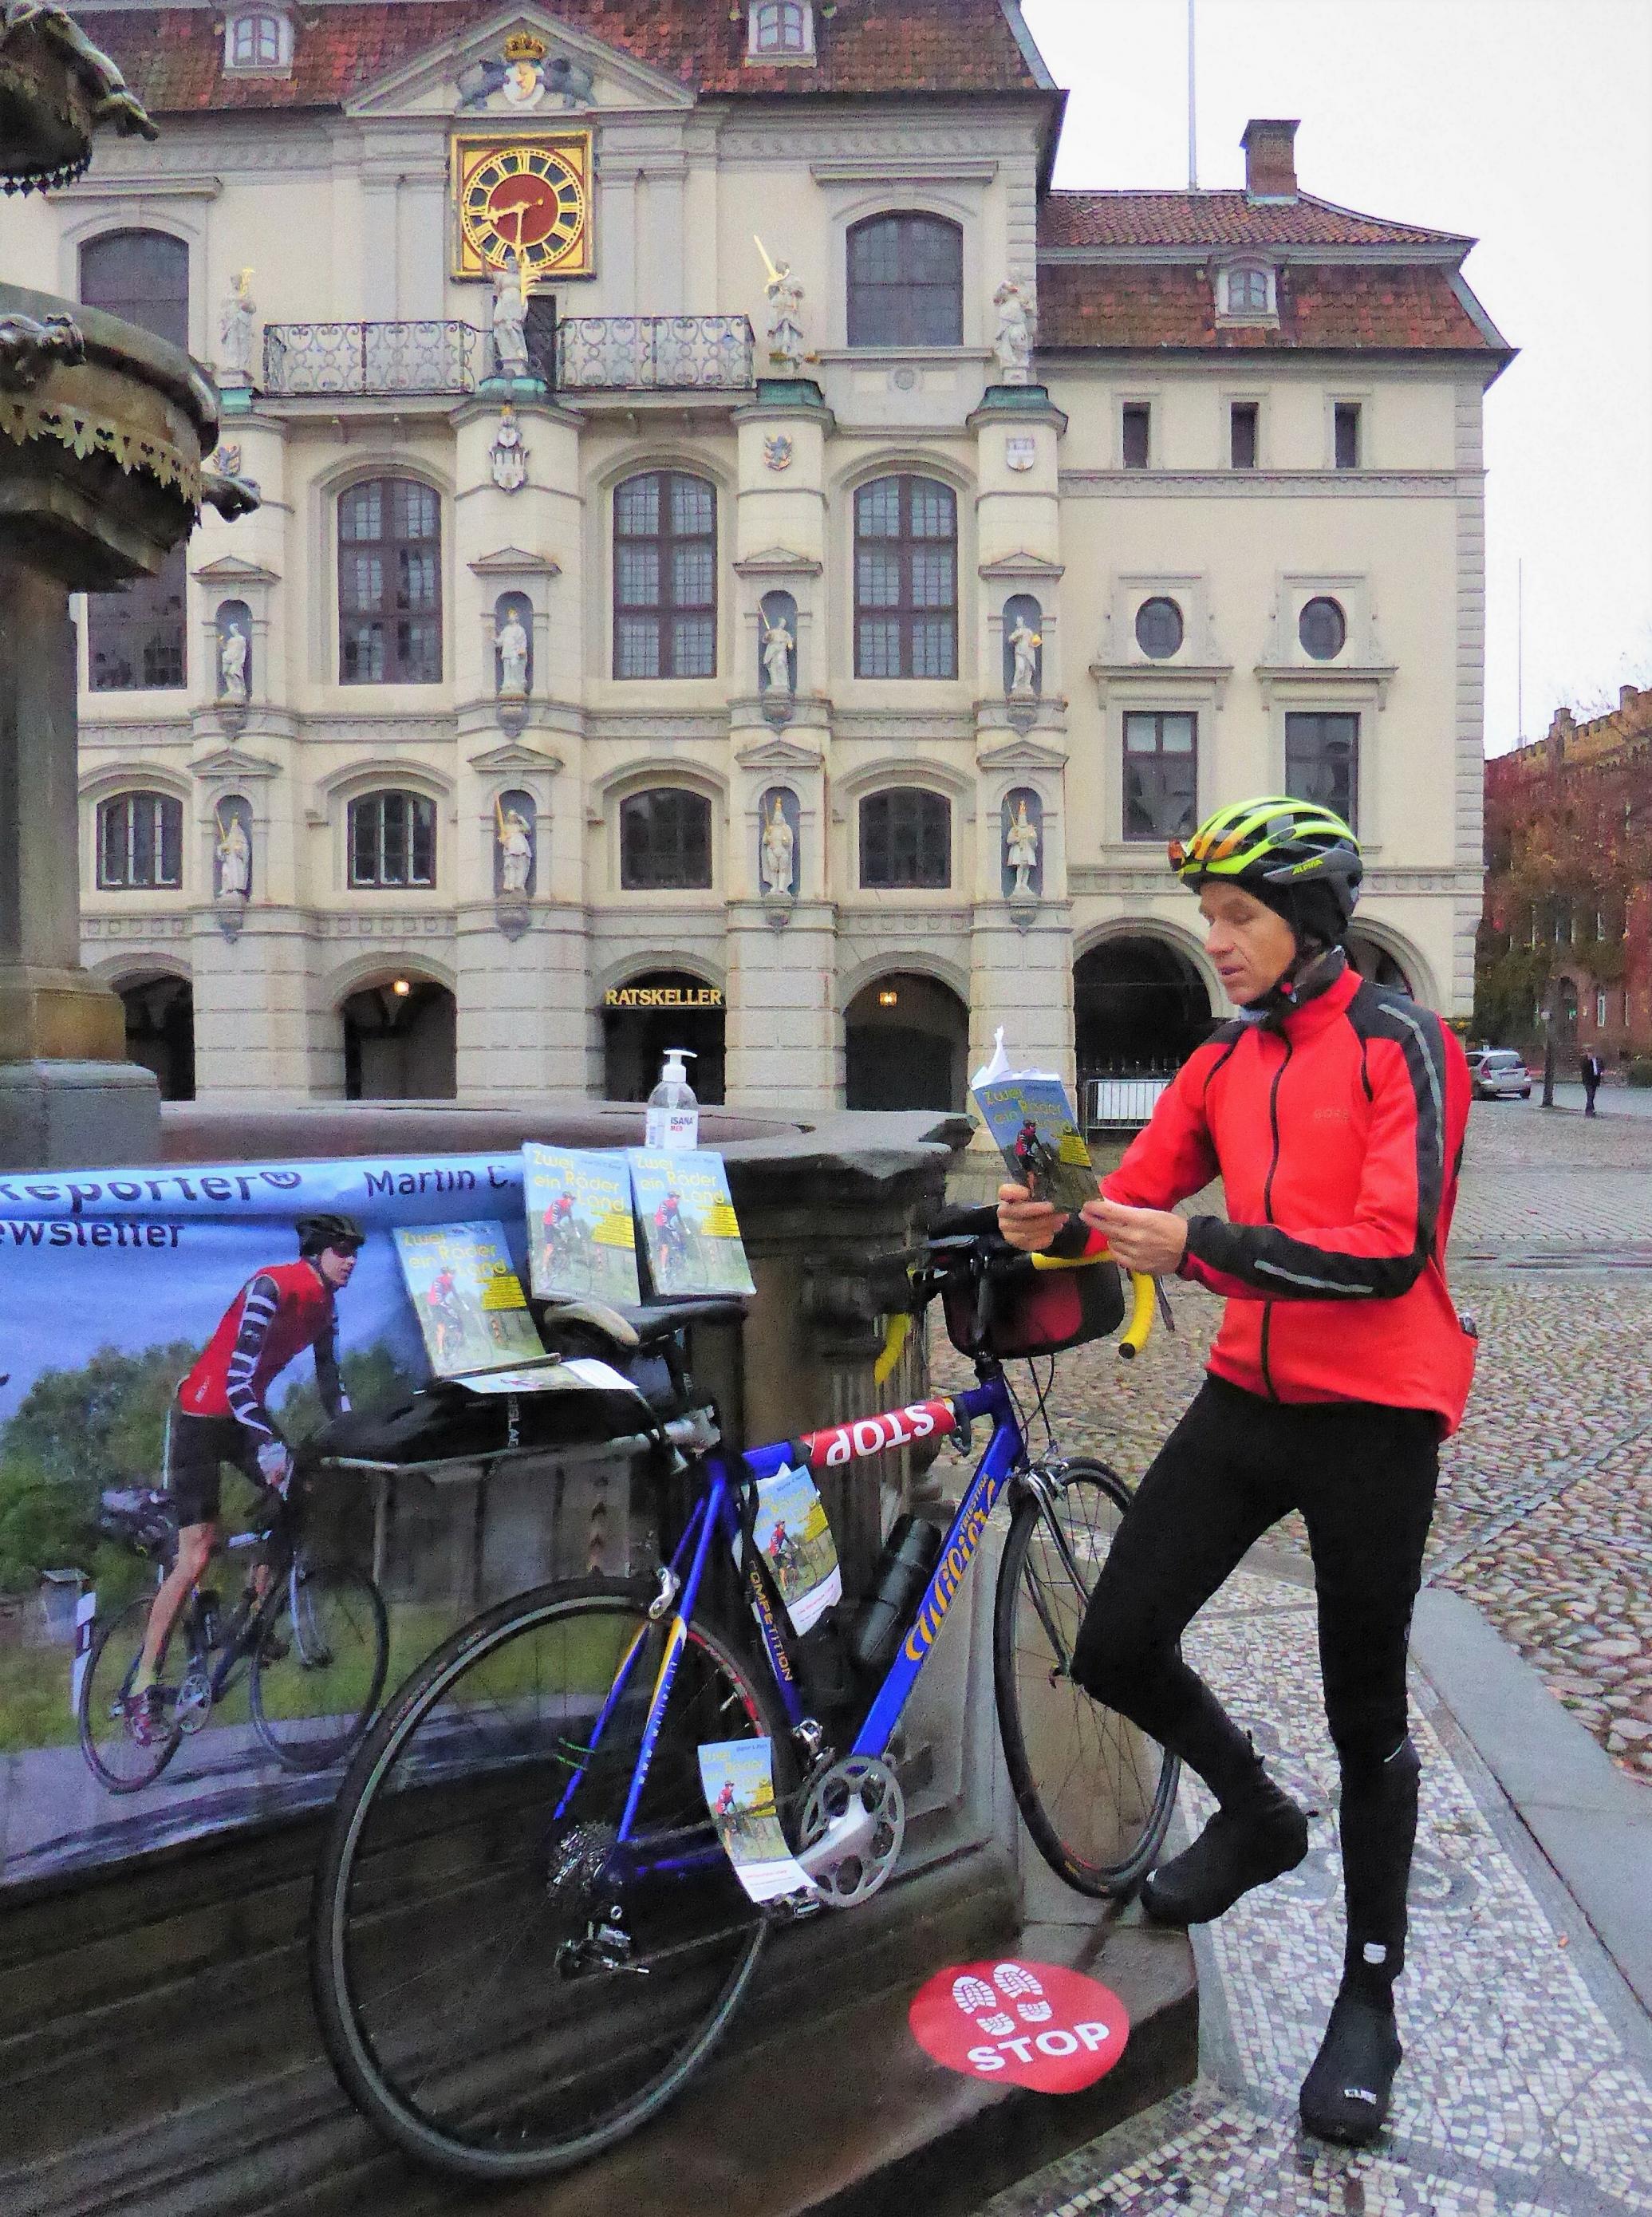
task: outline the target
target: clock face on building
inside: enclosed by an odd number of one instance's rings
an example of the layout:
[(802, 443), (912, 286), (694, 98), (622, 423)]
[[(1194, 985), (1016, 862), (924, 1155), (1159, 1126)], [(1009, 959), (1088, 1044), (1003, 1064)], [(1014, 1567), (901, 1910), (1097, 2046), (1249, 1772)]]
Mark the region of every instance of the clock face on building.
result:
[(458, 230), (458, 275), (484, 275), (520, 255), (532, 275), (589, 274), (593, 265), (590, 211), (590, 143), (589, 134), (570, 134), (553, 139), (455, 139), (453, 166)]

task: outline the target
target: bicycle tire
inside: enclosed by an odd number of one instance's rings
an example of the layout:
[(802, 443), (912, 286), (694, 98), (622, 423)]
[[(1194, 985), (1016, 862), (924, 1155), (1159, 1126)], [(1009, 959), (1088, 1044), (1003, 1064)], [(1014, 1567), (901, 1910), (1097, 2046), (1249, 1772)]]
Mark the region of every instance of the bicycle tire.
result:
[(1049, 1528), (1045, 1505), (1029, 1491), (1016, 1507), (1002, 1559), (995, 1603), (995, 1692), (1008, 1773), (1027, 1830), (1045, 1862), (1069, 1887), (1095, 1899), (1130, 1894), (1150, 1867), (1163, 1843), (1174, 1808), (1180, 1773), (1178, 1760), (1072, 1683), (1065, 1667), (1107, 1544), (1132, 1495), (1116, 1471), (1090, 1458), (1066, 1461), (1054, 1498), (1081, 1579), (1077, 1584)]
[[(558, 1859), (606, 1844), (604, 1809), (622, 1801), (669, 1620), (656, 1626), (647, 1616), (657, 1585), (593, 1578), (559, 1582), (506, 1602), (459, 1629), (393, 1694), (357, 1752), (336, 1803), (318, 1871), (310, 1933), (311, 1989), (324, 2045), (345, 2091), (379, 2132), (417, 2160), (472, 2180), (529, 2180), (570, 2167), (628, 2134), (669, 2103), (716, 2046), (748, 1986), (769, 1928), (722, 1858), (696, 1879), (605, 1884), (639, 1925), (647, 1979), (597, 1969), (566, 1974), (566, 1951), (589, 1926), (589, 1898), (560, 1899)], [(644, 1823), (676, 1817), (688, 1837), (715, 1843), (700, 1782), (696, 1749), (709, 1741), (764, 1732), (773, 1743), (777, 1794), (795, 1785), (789, 1738), (774, 1697), (718, 1633), (698, 1621), (691, 1627), (649, 1771)], [(624, 1695), (565, 1819), (553, 1814), (619, 1661), (642, 1633)], [(482, 1952), (486, 2018), (461, 1973)], [(689, 2022), (669, 2024), (686, 1980)]]
[[(139, 1596), (96, 1627), (77, 1702), (77, 1723), (82, 1752), (93, 1774), (108, 1790), (117, 1794), (133, 1794), (154, 1782), (169, 1765), (182, 1742), (182, 1729), (174, 1723), (165, 1736), (145, 1748), (131, 1738), (122, 1719), (105, 1740), (97, 1739), (98, 1725), (115, 1721), (115, 1703), (126, 1695), (139, 1660), (153, 1593)], [(182, 1623), (175, 1624), (168, 1645), (182, 1637)]]
[(280, 1597), (264, 1624), (250, 1661), (249, 1695), (250, 1719), (261, 1741), (284, 1769), (303, 1775), (324, 1770), (345, 1759), (367, 1728), (382, 1694), (390, 1657), (386, 1609), (377, 1586), (366, 1573), (348, 1565), (309, 1564), (299, 1556), (284, 1580)]

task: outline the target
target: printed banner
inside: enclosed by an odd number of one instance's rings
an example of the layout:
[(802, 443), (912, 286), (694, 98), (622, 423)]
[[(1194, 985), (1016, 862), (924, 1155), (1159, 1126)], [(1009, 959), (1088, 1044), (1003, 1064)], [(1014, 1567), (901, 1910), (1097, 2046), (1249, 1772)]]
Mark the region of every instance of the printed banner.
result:
[[(390, 1689), (477, 1606), (558, 1574), (626, 1568), (626, 1467), (539, 1461), (466, 1483), (340, 1475), (318, 1490), (305, 1544), (341, 1573), (279, 1602), (314, 1619), (314, 1638), (273, 1626), (255, 1689), (248, 1629), (258, 1596), (257, 1547), (217, 1555), (147, 1670), (145, 1658), (166, 1548), (177, 1524), (213, 1523), (228, 1536), (262, 1519), (285, 1453), (346, 1404), (358, 1414), (401, 1409), (435, 1368), (480, 1361), (502, 1390), (537, 1390), (545, 1378), (505, 1368), (543, 1356), (521, 1290), (527, 1247), (521, 1158), (509, 1155), (100, 1170), (0, 1178), (0, 1883), (117, 1858), (198, 1833), (329, 1800), (375, 1675)], [(561, 1391), (622, 1384), (601, 1366), (566, 1366)], [(374, 1634), (375, 1594), (385, 1606), (385, 1641)], [(481, 1405), (501, 1437), (498, 1400)]]

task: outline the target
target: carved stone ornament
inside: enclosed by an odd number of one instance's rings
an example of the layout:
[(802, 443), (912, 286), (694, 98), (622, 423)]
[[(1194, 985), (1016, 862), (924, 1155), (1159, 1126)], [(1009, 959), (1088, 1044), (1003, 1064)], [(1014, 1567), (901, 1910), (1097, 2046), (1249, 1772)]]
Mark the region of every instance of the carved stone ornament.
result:
[(759, 239), (758, 245), (767, 269), (766, 293), (769, 306), (767, 341), (770, 364), (781, 376), (796, 378), (809, 358), (801, 322), (805, 290), (794, 275), (789, 262), (773, 263)]
[(1005, 444), (1006, 466), (1014, 472), (1021, 473), (1031, 472), (1037, 463), (1037, 442), (1032, 436), (1026, 435), (1014, 435), (1007, 437)]
[(218, 379), (220, 386), (246, 387), (251, 384), (256, 307), (249, 289), (254, 270), (248, 267), (237, 271), (232, 288), (221, 303), (219, 326), (219, 349)]
[(501, 54), (473, 63), (460, 72), (457, 81), (459, 110), (522, 114), (546, 109), (577, 110), (589, 105), (594, 88), (594, 72), (588, 65), (570, 56), (552, 53), (546, 41), (531, 32), (520, 30), (506, 37)]
[(795, 442), (790, 435), (782, 432), (765, 438), (763, 444), (763, 455), (765, 465), (769, 470), (779, 472), (790, 467), (795, 457)]
[(241, 933), (250, 894), (253, 860), (250, 809), (245, 799), (232, 795), (218, 803), (214, 812), (214, 912), (225, 939), (233, 942)]
[(28, 392), (42, 383), (55, 366), (76, 366), (84, 361), (84, 341), (79, 328), (68, 315), (49, 315), (43, 322), (21, 312), (0, 319), (0, 390), (14, 392)]
[(507, 401), (502, 408), (499, 424), (493, 444), (489, 450), (490, 470), (494, 485), (509, 495), (520, 491), (527, 483), (529, 456), (518, 428), (514, 404)]
[(998, 311), (999, 323), (994, 345), (1002, 384), (1024, 385), (1030, 382), (1036, 323), (1035, 311), (1020, 286), (1012, 280), (1006, 280), (995, 292), (994, 303)]

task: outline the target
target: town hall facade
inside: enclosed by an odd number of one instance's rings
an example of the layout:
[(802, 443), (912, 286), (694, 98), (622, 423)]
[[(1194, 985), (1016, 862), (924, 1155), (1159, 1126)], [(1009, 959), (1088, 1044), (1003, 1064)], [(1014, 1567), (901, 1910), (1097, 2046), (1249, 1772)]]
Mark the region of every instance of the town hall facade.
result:
[(693, 1048), (701, 1096), (758, 1108), (951, 1105), (1000, 1023), (1016, 1060), (1087, 1080), (1172, 1065), (1226, 1006), (1164, 844), (1224, 800), (1288, 789), (1349, 813), (1371, 857), (1355, 956), (1452, 1016), (1469, 1013), (1480, 900), (1484, 392), (1510, 356), (1461, 274), (1471, 240), (1336, 208), (1298, 183), (1292, 122), (1249, 126), (1243, 187), (1187, 193), (1051, 189), (1063, 102), (1013, 0), (218, 1), (136, 9), (88, 1), (77, 9), (162, 127), (157, 146), (112, 145), (91, 176), (12, 214), (12, 277), (109, 308), (188, 346), (225, 392), (220, 466), (256, 482), (262, 505), (233, 524), (209, 516), (159, 581), (79, 603), (83, 960), (126, 1000), (131, 1051), (178, 1094), (219, 1101), (645, 1093), (667, 1043)]

